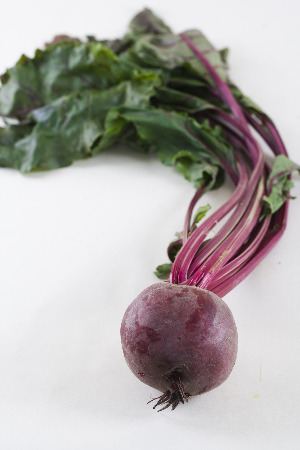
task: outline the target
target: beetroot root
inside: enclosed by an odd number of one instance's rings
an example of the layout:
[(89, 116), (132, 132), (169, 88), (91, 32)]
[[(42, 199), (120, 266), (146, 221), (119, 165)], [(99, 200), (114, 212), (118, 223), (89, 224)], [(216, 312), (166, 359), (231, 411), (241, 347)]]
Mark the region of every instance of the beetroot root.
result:
[(155, 406), (162, 405), (161, 410), (171, 406), (173, 410), (179, 403), (183, 403), (191, 396), (201, 394), (217, 387), (227, 379), (235, 363), (237, 352), (237, 329), (231, 311), (224, 301), (211, 292), (196, 287), (163, 283), (157, 283), (147, 288), (130, 304), (125, 313), (121, 327), (121, 338), (124, 355), (127, 363), (132, 372), (144, 383), (162, 392)]

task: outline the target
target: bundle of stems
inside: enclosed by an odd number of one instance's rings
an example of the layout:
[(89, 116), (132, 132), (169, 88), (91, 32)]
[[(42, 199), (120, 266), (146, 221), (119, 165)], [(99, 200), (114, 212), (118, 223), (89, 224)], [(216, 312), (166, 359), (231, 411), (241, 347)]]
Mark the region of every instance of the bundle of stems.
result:
[[(268, 185), (267, 178), (271, 171), (260, 146), (251, 131), (252, 126), (275, 155), (288, 155), (282, 140), (272, 120), (264, 113), (260, 114), (256, 111), (251, 114), (240, 105), (232, 94), (231, 85), (222, 80), (215, 69), (185, 33), (181, 33), (181, 37), (200, 60), (216, 84), (211, 90), (211, 94), (222, 100), (229, 107), (229, 113), (217, 109), (210, 113), (210, 120), (214, 123), (222, 126), (229, 141), (234, 146), (237, 165), (237, 173), (231, 169), (225, 161), (221, 161), (235, 185), (235, 189), (230, 199), (201, 224), (196, 229), (192, 221), (192, 215), (196, 204), (205, 191), (205, 185), (201, 186), (196, 192), (190, 204), (186, 215), (182, 239), (170, 245), (169, 252), (173, 245), (183, 245), (173, 264), (169, 279), (170, 283), (192, 285), (212, 291), (221, 297), (228, 293), (250, 273), (280, 239), (286, 227), (288, 208), (288, 200), (273, 215), (263, 215), (263, 197), (268, 196), (275, 181), (276, 177)], [(228, 213), (232, 213), (225, 223), (211, 239), (207, 239), (208, 234)]]

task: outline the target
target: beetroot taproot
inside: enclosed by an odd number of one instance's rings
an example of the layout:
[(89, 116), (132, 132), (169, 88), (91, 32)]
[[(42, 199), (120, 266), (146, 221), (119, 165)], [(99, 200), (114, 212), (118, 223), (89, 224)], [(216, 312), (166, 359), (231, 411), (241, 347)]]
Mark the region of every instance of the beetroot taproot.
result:
[(191, 396), (201, 394), (217, 387), (227, 379), (235, 363), (237, 352), (237, 329), (231, 311), (224, 301), (212, 292), (195, 287), (165, 283), (157, 283), (147, 288), (130, 304), (125, 313), (121, 327), (121, 338), (124, 355), (127, 363), (132, 372), (144, 383), (162, 392), (156, 405), (170, 406), (174, 409), (179, 403), (183, 403)]

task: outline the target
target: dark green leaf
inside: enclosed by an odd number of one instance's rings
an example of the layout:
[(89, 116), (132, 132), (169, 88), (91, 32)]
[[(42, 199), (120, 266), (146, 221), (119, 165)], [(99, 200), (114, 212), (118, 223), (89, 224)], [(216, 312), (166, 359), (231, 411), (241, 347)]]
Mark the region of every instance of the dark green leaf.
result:
[[(219, 129), (210, 128), (207, 123), (201, 124), (186, 115), (157, 108), (142, 109), (121, 107), (118, 114), (114, 112), (114, 117), (110, 116), (110, 128), (119, 127), (123, 128), (126, 124), (123, 119), (133, 126), (141, 140), (148, 143), (154, 150), (163, 164), (171, 166), (176, 166), (185, 178), (195, 183), (197, 187), (204, 183), (211, 188), (218, 186), (222, 183), (223, 179), (222, 168), (222, 159), (227, 160), (234, 165), (234, 161), (231, 147), (223, 140)], [(115, 126), (112, 119), (117, 121)]]
[(160, 279), (164, 279), (164, 280), (168, 278), (170, 274), (172, 267), (172, 263), (165, 263), (167, 264), (163, 264), (156, 267), (156, 271), (153, 273)]
[(197, 112), (201, 112), (215, 109), (215, 106), (203, 99), (194, 95), (188, 94), (188, 93), (162, 86), (156, 90), (155, 101), (161, 108), (174, 110), (179, 111), (184, 111), (193, 114)]
[(283, 155), (280, 155), (275, 158), (273, 166), (270, 174), (267, 181), (267, 187), (268, 191), (270, 191), (269, 195), (263, 197), (264, 201), (263, 216), (271, 215), (279, 209), (283, 205), (287, 198), (290, 198), (289, 192), (293, 185), (289, 178), (290, 174), (295, 170), (300, 173), (300, 167)]
[[(121, 55), (122, 59), (144, 67), (151, 67), (160, 68), (169, 71), (175, 70), (176, 68), (185, 67), (189, 71), (204, 80), (210, 85), (214, 85), (214, 82), (206, 69), (186, 43), (182, 40), (180, 36), (172, 33), (158, 34), (160, 35), (148, 34), (142, 35), (133, 45), (129, 50)], [(190, 30), (185, 33), (197, 47), (201, 51), (205, 53), (208, 60), (214, 67), (222, 79), (227, 80), (227, 66), (221, 54), (217, 51), (200, 31), (196, 30)]]
[(206, 214), (211, 208), (212, 207), (208, 204), (200, 207), (199, 207), (197, 211), (194, 216), (193, 220), (193, 224), (195, 224), (199, 223), (202, 218), (204, 218)]
[[(146, 109), (151, 97), (156, 93), (155, 88), (160, 85), (160, 79), (152, 72), (139, 72), (135, 72), (134, 80), (130, 82), (126, 82), (126, 96), (121, 103), (123, 111), (125, 107), (139, 107)], [(102, 149), (109, 147), (122, 140), (123, 144), (126, 138), (128, 141), (128, 133), (122, 133), (128, 129), (128, 121), (122, 115), (119, 110), (121, 108), (111, 108), (106, 117), (105, 122), (105, 131), (99, 148)]]
[(33, 127), (28, 125), (9, 125), (4, 128), (0, 128), (0, 166), (3, 167), (19, 168), (21, 164), (22, 156), (19, 152), (16, 152), (14, 146), (17, 141), (23, 138), (31, 132)]
[(162, 34), (171, 32), (170, 28), (166, 25), (162, 19), (156, 16), (150, 9), (146, 8), (135, 16), (131, 21), (129, 27), (129, 32), (133, 34)]
[(99, 40), (94, 36), (87, 36), (89, 42), (99, 42), (109, 48), (118, 55), (130, 49), (136, 41), (140, 39), (142, 35), (149, 34), (155, 35), (167, 33), (171, 32), (170, 28), (158, 17), (157, 17), (150, 9), (146, 8), (135, 16), (130, 22), (128, 32), (122, 38), (109, 40)]
[(73, 41), (68, 41), (49, 46), (43, 51), (37, 50), (33, 59), (23, 56), (14, 68), (8, 70), (4, 77), (3, 85), (0, 91), (0, 111), (3, 116), (22, 117), (32, 110), (48, 104), (60, 97), (75, 91), (86, 89), (104, 90), (121, 82), (132, 78), (134, 68), (123, 62), (109, 49), (100, 43), (77, 43)]
[(180, 151), (174, 158), (175, 163), (178, 170), (187, 180), (193, 182), (196, 188), (199, 188), (203, 185), (205, 185), (207, 190), (212, 188), (216, 184), (217, 178), (221, 171), (219, 167), (204, 162), (194, 156), (191, 152), (187, 151)]
[(229, 52), (229, 49), (227, 48), (223, 48), (225, 49), (221, 49), (219, 52), (221, 58), (224, 63), (227, 64)]
[(15, 140), (11, 139), (10, 145), (11, 149), (8, 156), (4, 141), (0, 151), (0, 160), (5, 161), (2, 165), (9, 165), (17, 168), (23, 172), (28, 172), (34, 169), (53, 169), (70, 165), (73, 161), (87, 157), (97, 153), (102, 149), (112, 145), (122, 130), (115, 120), (113, 126), (109, 127), (108, 112), (111, 116), (115, 113), (115, 108), (121, 105), (144, 108), (149, 101), (155, 87), (159, 81), (154, 74), (144, 73), (136, 73), (134, 80), (122, 82), (118, 85), (104, 91), (84, 90), (80, 94), (76, 92), (68, 96), (64, 96), (49, 105), (32, 111), (28, 116), (35, 125), (25, 130), (29, 133), (21, 136), (15, 134)]
[(169, 244), (167, 252), (168, 252), (168, 256), (171, 262), (174, 262), (176, 257), (178, 253), (182, 247), (182, 239), (180, 236), (180, 238), (173, 241)]

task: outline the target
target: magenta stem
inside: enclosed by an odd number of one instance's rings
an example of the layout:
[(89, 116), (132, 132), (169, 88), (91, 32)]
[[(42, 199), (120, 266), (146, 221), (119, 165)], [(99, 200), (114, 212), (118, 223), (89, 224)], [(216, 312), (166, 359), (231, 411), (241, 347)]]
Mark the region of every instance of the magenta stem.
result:
[[(288, 203), (286, 202), (282, 208), (271, 217), (266, 217), (259, 223), (262, 207), (262, 196), (266, 194), (265, 177), (269, 169), (264, 159), (262, 151), (250, 131), (248, 122), (255, 128), (276, 155), (281, 154), (287, 155), (286, 149), (274, 124), (265, 114), (259, 114), (256, 120), (255, 114), (250, 114), (239, 105), (232, 94), (228, 85), (223, 81), (214, 68), (188, 37), (183, 32), (180, 36), (197, 56), (208, 72), (215, 84), (214, 92), (227, 104), (233, 115), (217, 109), (212, 119), (217, 121), (226, 129), (232, 143), (238, 143), (237, 147), (246, 162), (250, 158), (250, 165), (251, 175), (248, 179), (247, 168), (238, 155), (238, 175), (234, 172), (228, 170), (228, 163), (222, 162), (236, 184), (232, 197), (194, 231), (190, 229), (192, 212), (197, 202), (203, 193), (204, 187), (197, 191), (190, 204), (185, 219), (183, 238), (183, 245), (174, 262), (169, 279), (171, 283), (194, 285), (211, 290), (221, 296), (226, 294), (251, 272), (276, 243), (284, 232), (287, 217)], [(204, 241), (209, 233), (219, 221), (235, 208), (235, 210), (220, 231), (202, 247)]]
[(183, 245), (187, 242), (189, 232), (190, 232), (191, 219), (192, 213), (196, 204), (201, 197), (203, 193), (205, 190), (205, 186), (201, 186), (196, 192), (194, 196), (191, 201), (187, 211), (184, 224), (183, 235), (182, 239)]
[(189, 277), (188, 284), (192, 285), (196, 285), (204, 289), (208, 289), (208, 286), (215, 277), (218, 277), (218, 273), (223, 266), (235, 255), (257, 223), (261, 210), (261, 200), (264, 193), (264, 180), (262, 177), (255, 193), (251, 198), (251, 202), (247, 210), (247, 214), (244, 215), (234, 230), (219, 246), (201, 266), (192, 277)]
[[(190, 269), (188, 273), (189, 278), (200, 266), (211, 253), (217, 249), (220, 244), (233, 230), (241, 218), (245, 211), (245, 202), (239, 201), (236, 206), (235, 210), (231, 216), (218, 233), (213, 237), (210, 240), (201, 253), (197, 254), (191, 264)], [(245, 165), (240, 162), (240, 179), (243, 184), (243, 193), (246, 189), (248, 184), (248, 174)], [(241, 194), (241, 200), (243, 195)]]
[(214, 280), (209, 284), (208, 289), (214, 292), (214, 289), (233, 275), (244, 266), (247, 261), (251, 258), (261, 243), (267, 232), (271, 220), (271, 216), (268, 216), (261, 224), (259, 229), (257, 233), (253, 237), (249, 243), (244, 247), (246, 247), (238, 256), (233, 259), (222, 268), (218, 273), (218, 278)]
[(288, 210), (288, 201), (286, 201), (279, 211), (276, 214), (280, 213), (280, 217), (276, 220), (276, 224), (274, 225), (269, 234), (265, 236), (264, 240), (262, 242), (260, 247), (255, 254), (239, 271), (235, 273), (233, 277), (229, 277), (219, 285), (215, 287), (212, 291), (217, 295), (221, 297), (225, 296), (229, 292), (248, 276), (255, 268), (265, 257), (269, 252), (276, 244), (282, 236), (285, 230)]
[(232, 210), (241, 199), (247, 186), (247, 182), (241, 177), (242, 173), (242, 168), (240, 164), (238, 164), (239, 176), (239, 181), (235, 190), (231, 197), (223, 206), (218, 209), (204, 222), (196, 229), (188, 239), (188, 243), (184, 246), (182, 248), (178, 254), (173, 264), (169, 279), (170, 283), (178, 284), (187, 280), (187, 273), (191, 262), (195, 256), (200, 246), (208, 234), (215, 226), (222, 219)]

